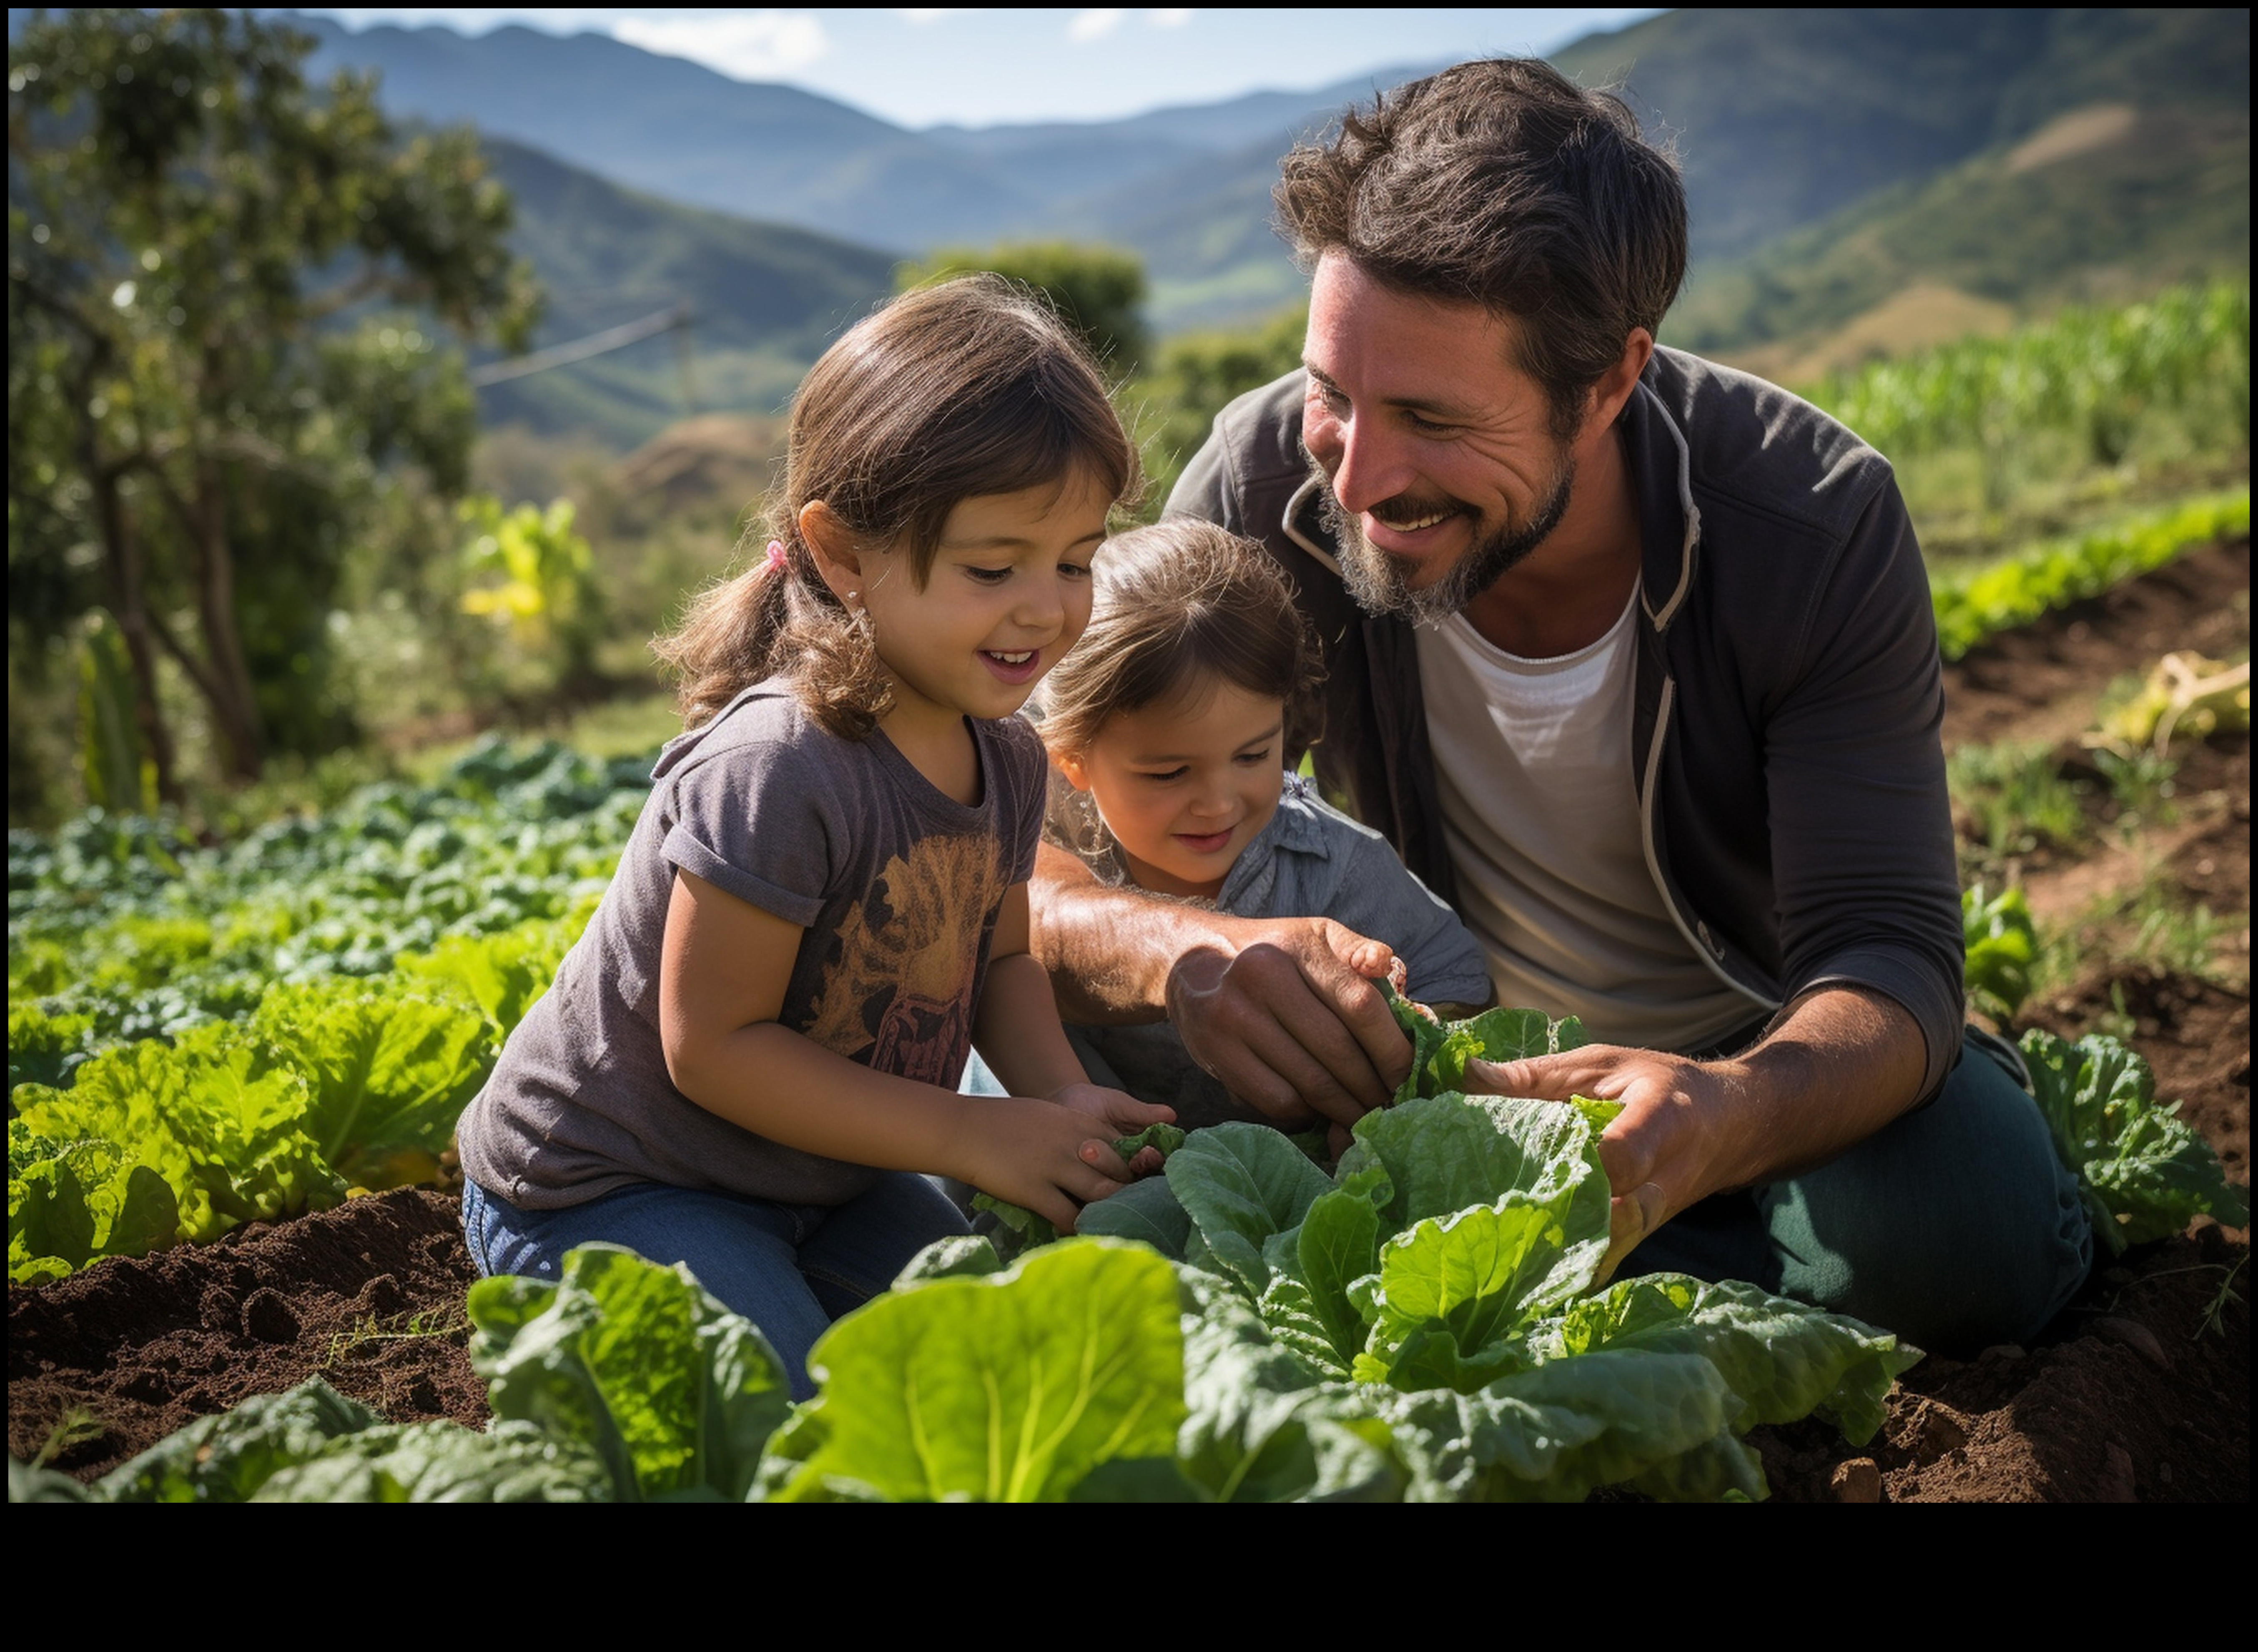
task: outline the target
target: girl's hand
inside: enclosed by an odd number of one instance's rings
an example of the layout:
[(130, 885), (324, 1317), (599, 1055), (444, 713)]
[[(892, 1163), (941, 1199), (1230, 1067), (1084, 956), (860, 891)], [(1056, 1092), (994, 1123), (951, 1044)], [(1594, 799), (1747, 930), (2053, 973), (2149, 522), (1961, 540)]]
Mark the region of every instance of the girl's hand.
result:
[[(964, 1112), (969, 1128), (962, 1178), (983, 1193), (1043, 1215), (1062, 1232), (1073, 1232), (1081, 1207), (1104, 1197), (1134, 1178), (1134, 1171), (1112, 1147), (1111, 1126), (1106, 1139), (1092, 1139), (1093, 1121), (1086, 1114), (1051, 1100), (1009, 1097), (974, 1100)], [(1133, 1107), (1145, 1106), (1123, 1096)]]
[[(1176, 1114), (1166, 1105), (1147, 1104), (1122, 1091), (1084, 1082), (1071, 1084), (1052, 1093), (1050, 1099), (1057, 1104), (1104, 1122), (1115, 1138), (1134, 1135), (1156, 1123), (1173, 1123)], [(1163, 1162), (1157, 1150), (1148, 1147), (1140, 1150), (1129, 1163), (1133, 1178), (1160, 1171)]]

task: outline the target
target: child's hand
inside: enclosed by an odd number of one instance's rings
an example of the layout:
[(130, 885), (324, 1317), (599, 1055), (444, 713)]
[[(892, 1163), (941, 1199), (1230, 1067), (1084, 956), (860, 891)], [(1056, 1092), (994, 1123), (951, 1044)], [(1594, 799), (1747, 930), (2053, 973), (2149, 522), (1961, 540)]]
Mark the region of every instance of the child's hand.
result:
[[(1051, 1100), (1009, 1097), (978, 1100), (969, 1111), (972, 1138), (967, 1142), (962, 1178), (983, 1193), (1043, 1215), (1062, 1232), (1073, 1232), (1081, 1207), (1109, 1195), (1137, 1174), (1113, 1148), (1111, 1126), (1096, 1127), (1090, 1114)], [(1092, 1136), (1093, 1127), (1107, 1130), (1103, 1140)], [(1124, 1096), (1131, 1107), (1145, 1107)], [(1168, 1109), (1145, 1109), (1167, 1114)]]
[[(1144, 1103), (1124, 1092), (1087, 1082), (1069, 1085), (1050, 1094), (1054, 1103), (1105, 1122), (1114, 1138), (1134, 1135), (1156, 1123), (1173, 1123), (1176, 1115), (1168, 1106)], [(1163, 1164), (1158, 1150), (1148, 1147), (1140, 1150), (1129, 1164), (1133, 1177), (1139, 1178), (1159, 1171)]]

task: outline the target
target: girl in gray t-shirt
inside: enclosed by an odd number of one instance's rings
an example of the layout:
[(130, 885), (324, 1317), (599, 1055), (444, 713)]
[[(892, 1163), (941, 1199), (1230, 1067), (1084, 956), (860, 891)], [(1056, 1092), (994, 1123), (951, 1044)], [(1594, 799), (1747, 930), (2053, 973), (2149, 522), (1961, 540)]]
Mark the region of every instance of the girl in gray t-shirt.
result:
[[(1492, 994), (1480, 945), (1451, 910), (1409, 872), (1381, 836), (1328, 806), (1302, 778), (1282, 770), (1284, 754), (1302, 751), (1315, 730), (1298, 726), (1298, 714), (1315, 702), (1316, 646), (1294, 607), (1285, 576), (1257, 545), (1194, 518), (1173, 518), (1110, 540), (1100, 559), (1096, 614), (1082, 641), (1042, 689), (1042, 735), (1056, 765), (1046, 832), (1105, 880), (1250, 918), (1328, 917), (1382, 947), (1402, 966), (1410, 995), (1424, 1002), (1480, 1007)], [(1188, 1129), (1236, 1119), (1267, 1123), (1194, 1063), (1173, 1028), (1166, 1023), (1069, 1029), (1091, 1074), (1147, 1099), (1169, 1102)]]
[[(916, 1250), (965, 1224), (922, 1171), (957, 1178), (1071, 1228), (1078, 1209), (1132, 1174), (1110, 1142), (1173, 1114), (1090, 1083), (1060, 1024), (1047, 974), (1030, 953), (1026, 887), (1041, 822), (1045, 759), (1038, 737), (1012, 715), (1088, 623), (1092, 558), (1135, 472), (1134, 453), (1082, 347), (1047, 308), (999, 279), (974, 276), (900, 297), (848, 332), (811, 370), (792, 406), (788, 468), (754, 566), (703, 595), (660, 651), (680, 674), (687, 732), (664, 751), (650, 797), (601, 906), (460, 1122), (466, 1234), (482, 1270), (555, 1277), (571, 1247), (606, 1240), (691, 1269), (706, 1288), (768, 1334), (804, 1397), (806, 1353), (832, 1318), (885, 1288)], [(976, 1044), (1012, 1093), (975, 1102), (955, 1089)]]

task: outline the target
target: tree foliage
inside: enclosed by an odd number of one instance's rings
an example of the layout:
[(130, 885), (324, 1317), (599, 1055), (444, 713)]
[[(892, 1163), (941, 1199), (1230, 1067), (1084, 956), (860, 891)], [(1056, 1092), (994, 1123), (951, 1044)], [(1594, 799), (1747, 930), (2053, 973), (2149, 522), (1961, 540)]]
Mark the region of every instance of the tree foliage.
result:
[(1148, 352), (1150, 339), (1141, 311), (1148, 291), (1142, 261), (1133, 254), (1105, 247), (1048, 241), (1005, 244), (983, 251), (964, 248), (943, 249), (924, 260), (904, 263), (897, 270), (897, 290), (905, 290), (967, 273), (990, 270), (1045, 293), (1110, 372), (1123, 376), (1133, 371)]
[(245, 11), (87, 10), (32, 14), (11, 42), (10, 65), (10, 595), (12, 617), (53, 630), (99, 605), (114, 616), (131, 672), (140, 745), (163, 794), (177, 791), (176, 758), (156, 688), (159, 656), (172, 659), (201, 699), (227, 773), (251, 779), (272, 749), (320, 750), (350, 732), (350, 712), (325, 691), (329, 617), (345, 552), (392, 467), (411, 466), (444, 494), (463, 487), (475, 409), (459, 356), (438, 334), (522, 344), (537, 306), (529, 274), (505, 246), (511, 210), (466, 129), (401, 135), (379, 110), (373, 78), (343, 73), (318, 89), (302, 72), (313, 39)]

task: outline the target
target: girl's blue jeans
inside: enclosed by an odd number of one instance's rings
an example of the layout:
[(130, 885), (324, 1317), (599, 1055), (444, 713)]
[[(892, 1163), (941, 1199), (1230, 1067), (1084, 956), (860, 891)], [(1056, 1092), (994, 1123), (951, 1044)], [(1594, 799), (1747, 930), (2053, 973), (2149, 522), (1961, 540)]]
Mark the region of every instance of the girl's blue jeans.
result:
[(745, 1196), (651, 1183), (636, 1183), (578, 1205), (554, 1210), (522, 1209), (469, 1180), (464, 1185), (463, 1221), (471, 1257), (482, 1275), (521, 1274), (555, 1281), (566, 1251), (593, 1240), (625, 1245), (655, 1263), (684, 1263), (708, 1292), (759, 1328), (783, 1358), (796, 1399), (812, 1395), (806, 1355), (831, 1321), (887, 1290), (904, 1264), (932, 1241), (969, 1232), (963, 1215), (922, 1175), (887, 1172), (864, 1193), (838, 1207), (784, 1204)]

